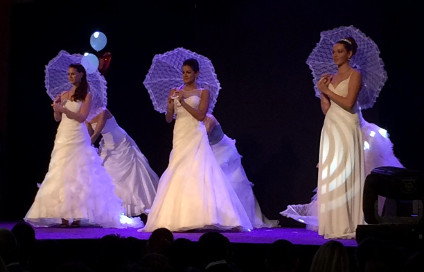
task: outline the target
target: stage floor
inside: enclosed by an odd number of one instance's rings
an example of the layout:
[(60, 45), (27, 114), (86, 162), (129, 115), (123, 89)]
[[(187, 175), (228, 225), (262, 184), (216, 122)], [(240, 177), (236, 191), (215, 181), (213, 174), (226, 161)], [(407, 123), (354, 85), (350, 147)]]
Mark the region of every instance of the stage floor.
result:
[[(303, 228), (263, 228), (259, 229), (255, 229), (249, 232), (221, 232), (233, 243), (266, 244), (270, 244), (279, 239), (286, 239), (296, 245), (321, 245), (328, 241), (314, 231)], [(123, 229), (109, 228), (91, 227), (69, 228), (57, 228), (53, 227), (45, 228), (39, 228), (35, 228), (36, 237), (38, 240), (71, 239), (99, 239), (106, 235), (115, 234), (124, 237), (134, 237), (143, 240), (147, 240), (151, 233), (139, 232), (133, 228)], [(185, 238), (196, 242), (204, 232), (191, 232), (174, 232), (174, 238)], [(346, 240), (341, 239), (337, 241), (341, 241), (346, 247), (357, 247), (357, 241), (353, 239)], [(4, 228), (11, 229), (18, 222), (0, 222), (0, 228)]]

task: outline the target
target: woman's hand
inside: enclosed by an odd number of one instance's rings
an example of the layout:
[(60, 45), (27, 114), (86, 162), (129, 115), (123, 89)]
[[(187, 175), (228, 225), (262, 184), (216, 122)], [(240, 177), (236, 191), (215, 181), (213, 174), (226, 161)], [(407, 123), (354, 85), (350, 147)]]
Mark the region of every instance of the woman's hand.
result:
[(61, 94), (57, 95), (54, 99), (53, 103), (61, 103)]
[(52, 105), (54, 112), (61, 113), (63, 113), (64, 112), (64, 108), (61, 102), (59, 101), (61, 100), (57, 101), (55, 100)]
[(64, 108), (60, 99), (60, 95), (58, 99), (58, 97), (56, 97), (51, 105), (53, 109), (54, 113), (54, 118), (57, 122), (61, 121), (62, 117), (62, 113), (64, 109)]
[(324, 74), (320, 79), (317, 84), (318, 89), (323, 93), (325, 94), (329, 91), (328, 87), (331, 81), (332, 77), (332, 76), (328, 74)]
[(172, 89), (169, 94), (167, 101), (167, 106), (168, 110), (173, 110), (174, 104), (174, 99), (176, 99), (177, 98), (176, 91), (175, 89)]
[(173, 98), (174, 100), (176, 96), (175, 95), (176, 90), (174, 89), (172, 89), (169, 94), (168, 99), (168, 105), (171, 104), (172, 104), (173, 100)]
[(61, 96), (60, 94), (56, 96), (53, 101), (51, 105), (54, 111), (56, 112), (55, 105), (56, 104), (61, 104)]
[(176, 99), (176, 95), (177, 89), (172, 89), (171, 91), (170, 89), (169, 95), (167, 101), (167, 102), (166, 121), (169, 123), (173, 120), (174, 112), (174, 99)]
[(178, 102), (176, 103), (177, 107), (180, 106), (181, 106), (182, 99), (183, 97), (183, 93), (179, 90), (174, 90), (174, 91), (171, 96), (170, 98), (171, 98), (173, 104), (173, 100), (174, 101)]
[(178, 90), (175, 90), (174, 95), (173, 93), (172, 99), (175, 99), (181, 102), (181, 100), (183, 96), (182, 92)]

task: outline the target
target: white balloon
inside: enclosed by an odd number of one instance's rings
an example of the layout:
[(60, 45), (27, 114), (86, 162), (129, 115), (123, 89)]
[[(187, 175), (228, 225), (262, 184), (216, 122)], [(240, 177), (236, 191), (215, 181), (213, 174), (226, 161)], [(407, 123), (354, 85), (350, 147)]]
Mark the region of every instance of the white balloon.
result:
[(107, 41), (107, 38), (105, 34), (101, 32), (97, 31), (93, 33), (90, 38), (90, 43), (93, 49), (97, 51), (99, 51), (103, 49), (106, 45)]
[(89, 75), (97, 70), (99, 65), (99, 61), (96, 55), (89, 53), (85, 53), (82, 58), (81, 63), (84, 67), (86, 70)]

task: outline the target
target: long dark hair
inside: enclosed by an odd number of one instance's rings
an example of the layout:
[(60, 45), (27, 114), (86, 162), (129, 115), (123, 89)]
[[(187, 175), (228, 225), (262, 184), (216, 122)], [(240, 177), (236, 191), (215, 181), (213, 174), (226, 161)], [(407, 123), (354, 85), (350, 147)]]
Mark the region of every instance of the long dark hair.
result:
[(79, 85), (75, 90), (74, 95), (73, 93), (72, 100), (75, 101), (84, 101), (88, 92), (89, 86), (87, 79), (87, 74), (85, 69), (83, 65), (76, 63), (74, 63), (69, 65), (69, 68), (73, 68), (77, 70), (79, 73), (83, 73), (83, 76), (81, 77), (81, 81)]

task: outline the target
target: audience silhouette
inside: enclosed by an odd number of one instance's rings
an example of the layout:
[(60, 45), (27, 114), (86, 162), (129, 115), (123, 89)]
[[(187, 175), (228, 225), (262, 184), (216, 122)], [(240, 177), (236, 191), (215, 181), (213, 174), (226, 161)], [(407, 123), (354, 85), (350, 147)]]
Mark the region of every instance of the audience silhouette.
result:
[(23, 221), (15, 224), (11, 230), (15, 237), (18, 244), (19, 261), (24, 268), (31, 271), (30, 258), (31, 253), (34, 249), (36, 240), (35, 231), (33, 227), (28, 223)]
[(201, 235), (198, 241), (199, 246), (199, 250), (202, 258), (204, 271), (211, 272), (228, 272), (233, 272), (240, 271), (236, 265), (232, 261), (232, 252), (230, 240), (222, 234), (216, 231), (211, 231), (205, 233)]
[(27, 271), (20, 262), (19, 257), (19, 250), (18, 243), (14, 235), (11, 230), (4, 228), (0, 228), (0, 256), (4, 264), (4, 266), (8, 272), (20, 272)]
[(345, 247), (342, 243), (336, 240), (330, 240), (319, 247), (313, 258), (312, 263), (310, 268), (310, 272), (346, 272), (350, 271), (350, 263), (349, 256)]
[(299, 258), (297, 250), (294, 244), (287, 240), (283, 239), (279, 239), (271, 244), (267, 255), (265, 259), (265, 266), (269, 272), (293, 272), (298, 270), (299, 264)]
[(91, 245), (93, 250), (77, 248), (79, 243), (63, 243), (59, 240), (37, 240), (32, 226), (25, 222), (19, 222), (11, 230), (0, 228), (0, 271), (11, 272), (66, 272), (70, 271), (77, 272), (251, 272), (255, 271), (272, 272), (331, 272), (335, 271), (342, 272), (410, 272), (421, 271), (424, 266), (424, 252), (421, 243), (412, 246), (395, 243), (390, 240), (371, 237), (361, 240), (355, 250), (346, 248), (339, 240), (330, 240), (319, 246), (315, 252), (300, 251), (298, 246), (285, 239), (279, 239), (267, 246), (265, 251), (243, 256), (243, 252), (236, 244), (232, 244), (226, 234), (215, 230), (210, 230), (200, 235), (197, 242), (186, 238), (175, 238), (173, 232), (165, 228), (159, 228), (152, 232), (147, 240), (138, 239), (134, 237), (122, 237), (116, 234), (106, 235)]

